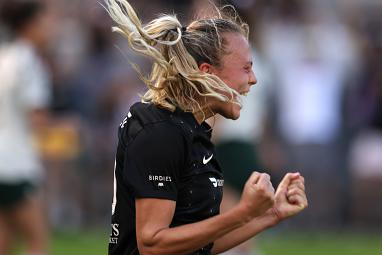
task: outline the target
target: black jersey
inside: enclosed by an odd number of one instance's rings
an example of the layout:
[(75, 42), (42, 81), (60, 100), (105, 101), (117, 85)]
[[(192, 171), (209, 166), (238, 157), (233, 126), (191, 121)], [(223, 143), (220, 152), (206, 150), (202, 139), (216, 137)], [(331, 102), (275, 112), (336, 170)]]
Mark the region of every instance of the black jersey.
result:
[[(219, 214), (219, 209), (222, 197), (224, 181), (220, 167), (216, 159), (214, 147), (210, 140), (211, 134), (211, 127), (206, 123), (198, 124), (192, 113), (183, 112), (179, 109), (173, 112), (160, 108), (153, 104), (136, 103), (121, 124), (118, 133), (119, 139), (115, 165), (114, 196), (113, 201), (111, 231), (109, 243), (109, 255), (132, 255), (139, 254), (136, 239), (135, 198), (157, 198), (177, 201), (175, 211), (170, 227), (197, 222)], [(191, 254), (211, 254), (212, 243), (205, 247)]]

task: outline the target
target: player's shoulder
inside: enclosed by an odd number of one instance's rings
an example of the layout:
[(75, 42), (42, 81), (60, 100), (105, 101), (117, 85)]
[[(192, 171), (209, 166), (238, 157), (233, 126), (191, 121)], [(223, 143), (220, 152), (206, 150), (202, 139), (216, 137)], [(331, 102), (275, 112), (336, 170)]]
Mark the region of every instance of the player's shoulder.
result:
[(121, 123), (120, 126), (120, 134), (126, 142), (133, 140), (139, 135), (140, 137), (144, 136), (148, 139), (154, 139), (162, 142), (165, 140), (184, 139), (185, 134), (182, 129), (182, 128), (178, 123), (177, 118), (174, 113), (151, 103), (143, 103), (139, 102), (134, 104), (130, 109), (128, 113)]
[(131, 106), (131, 107), (129, 112), (132, 117), (137, 120), (141, 122), (141, 124), (145, 126), (148, 125), (167, 121), (171, 118), (172, 112), (166, 109), (162, 108), (157, 105), (150, 103), (149, 103), (138, 102)]

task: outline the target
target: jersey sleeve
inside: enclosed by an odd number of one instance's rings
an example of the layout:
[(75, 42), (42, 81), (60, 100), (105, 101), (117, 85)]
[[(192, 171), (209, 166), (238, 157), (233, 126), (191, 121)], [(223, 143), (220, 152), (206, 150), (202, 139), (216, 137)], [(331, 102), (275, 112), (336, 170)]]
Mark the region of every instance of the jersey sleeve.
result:
[(125, 180), (136, 198), (154, 198), (167, 199), (176, 201), (178, 192), (179, 180), (180, 173), (185, 166), (186, 144), (183, 134), (176, 126), (166, 123), (156, 123), (158, 124), (149, 125), (142, 129), (134, 139), (129, 144), (126, 151), (123, 174)]

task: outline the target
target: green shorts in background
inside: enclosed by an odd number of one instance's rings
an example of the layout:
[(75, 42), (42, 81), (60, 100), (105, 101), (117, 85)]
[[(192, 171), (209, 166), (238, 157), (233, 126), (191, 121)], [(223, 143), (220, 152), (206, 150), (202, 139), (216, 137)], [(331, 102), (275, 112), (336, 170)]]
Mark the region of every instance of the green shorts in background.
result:
[(26, 181), (19, 182), (13, 183), (4, 183), (0, 181), (0, 210), (3, 209), (11, 208), (12, 206), (16, 205), (26, 199), (31, 193), (35, 192), (36, 188), (36, 186), (30, 182)]
[(217, 157), (221, 166), (223, 170), (225, 182), (240, 193), (244, 187), (245, 183), (254, 170), (261, 169), (260, 165), (261, 165), (258, 159), (255, 145), (251, 143), (245, 141), (235, 140), (228, 140), (230, 141), (219, 142), (216, 146)]

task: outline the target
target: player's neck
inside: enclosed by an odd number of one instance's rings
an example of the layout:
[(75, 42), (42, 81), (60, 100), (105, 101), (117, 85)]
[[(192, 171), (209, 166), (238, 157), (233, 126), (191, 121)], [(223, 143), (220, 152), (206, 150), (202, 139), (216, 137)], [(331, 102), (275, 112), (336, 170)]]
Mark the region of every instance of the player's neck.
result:
[(205, 107), (204, 107), (200, 110), (196, 112), (193, 113), (194, 116), (199, 125), (207, 119), (215, 115), (211, 109), (211, 108), (207, 106)]

